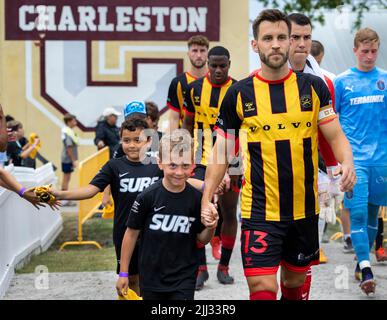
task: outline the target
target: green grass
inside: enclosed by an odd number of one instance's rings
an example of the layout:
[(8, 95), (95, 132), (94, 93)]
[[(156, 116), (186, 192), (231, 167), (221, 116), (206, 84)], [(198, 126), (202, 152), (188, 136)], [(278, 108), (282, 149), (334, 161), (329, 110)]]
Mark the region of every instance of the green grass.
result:
[(112, 240), (112, 233), (113, 219), (102, 219), (97, 217), (87, 220), (83, 227), (83, 240), (96, 241), (102, 245), (102, 249), (98, 249), (94, 246), (87, 245), (77, 246), (67, 246), (63, 251), (59, 251), (61, 244), (66, 241), (77, 241), (78, 222), (77, 213), (68, 213), (63, 215), (63, 230), (48, 250), (41, 254), (32, 257), (28, 264), (15, 272), (20, 273), (34, 273), (36, 266), (43, 265), (47, 267), (50, 272), (74, 272), (101, 271), (116, 270), (116, 261), (115, 252)]

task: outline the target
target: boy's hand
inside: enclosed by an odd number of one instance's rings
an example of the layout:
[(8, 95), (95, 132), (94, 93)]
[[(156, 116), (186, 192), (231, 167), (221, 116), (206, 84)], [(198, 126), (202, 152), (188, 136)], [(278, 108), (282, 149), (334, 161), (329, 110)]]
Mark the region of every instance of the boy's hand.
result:
[(208, 204), (203, 204), (202, 206), (201, 217), (201, 221), (205, 227), (209, 229), (213, 229), (216, 228), (217, 224), (219, 218), (218, 213), (214, 204), (209, 202)]
[(113, 204), (111, 200), (110, 194), (105, 194), (104, 192), (102, 199), (102, 205), (105, 207), (114, 205)]
[(129, 282), (128, 277), (119, 277), (117, 281), (116, 286), (117, 294), (120, 296), (126, 295), (127, 293)]

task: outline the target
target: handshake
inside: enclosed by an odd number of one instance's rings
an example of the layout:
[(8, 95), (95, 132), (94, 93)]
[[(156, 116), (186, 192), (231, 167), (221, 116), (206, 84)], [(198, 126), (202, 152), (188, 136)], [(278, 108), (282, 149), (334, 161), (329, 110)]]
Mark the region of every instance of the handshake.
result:
[(218, 212), (214, 203), (209, 202), (206, 204), (202, 203), (201, 216), (201, 221), (204, 226), (209, 229), (216, 229), (219, 218)]
[(61, 205), (60, 201), (56, 198), (54, 194), (52, 193), (51, 188), (52, 185), (50, 184), (51, 185), (33, 187), (21, 192), (20, 194), (24, 199), (28, 201), (35, 206), (35, 208), (39, 209), (39, 207), (45, 207), (46, 203), (52, 210), (58, 210)]

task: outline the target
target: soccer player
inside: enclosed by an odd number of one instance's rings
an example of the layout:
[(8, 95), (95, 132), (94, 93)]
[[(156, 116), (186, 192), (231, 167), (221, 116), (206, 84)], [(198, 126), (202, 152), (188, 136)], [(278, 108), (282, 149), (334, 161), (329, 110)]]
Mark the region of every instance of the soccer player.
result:
[[(288, 15), (291, 24), (290, 46), (289, 55), (289, 65), (294, 71), (311, 74), (319, 77), (327, 84), (334, 104), (334, 95), (333, 84), (331, 80), (323, 75), (322, 71), (314, 58), (310, 55), (312, 43), (312, 25), (310, 20), (306, 15), (299, 13), (295, 13)], [(319, 129), (318, 140), (320, 165), (322, 163), (324, 168), (328, 167), (330, 172), (334, 171), (337, 165), (337, 162), (329, 145)], [(305, 300), (309, 300), (309, 295), (312, 278), (311, 270), (309, 270), (305, 283), (303, 297)], [(319, 220), (319, 242), (321, 243), (324, 229), (326, 222), (322, 214)], [(326, 263), (327, 259), (321, 247), (320, 250), (320, 263)], [(325, 201), (320, 204), (322, 210), (335, 210), (335, 208), (327, 208)], [(333, 183), (336, 180), (331, 179)], [(329, 202), (327, 202), (333, 204), (335, 203)]]
[(187, 54), (191, 64), (189, 70), (172, 79), (169, 88), (167, 100), (167, 105), (170, 109), (169, 126), (169, 130), (172, 131), (182, 126), (184, 117), (183, 105), (184, 101), (184, 97), (189, 83), (203, 76), (207, 73), (207, 69), (206, 65), (209, 42), (205, 36), (199, 35), (194, 35), (188, 41), (188, 50)]
[(196, 239), (206, 245), (213, 236), (218, 218), (216, 212), (211, 212), (203, 217), (203, 225), (201, 221), (200, 204), (202, 193), (186, 182), (191, 175), (193, 167), (192, 137), (185, 131), (176, 129), (173, 133), (164, 135), (160, 142), (159, 161), (159, 167), (164, 171), (164, 177), (138, 196), (132, 207), (127, 224), (127, 228), (122, 245), (121, 267), (116, 287), (119, 296), (128, 290), (128, 270), (127, 266), (132, 259), (132, 255), (138, 236), (141, 230), (139, 263), (141, 271), (140, 278), (141, 294), (144, 300), (193, 300), (195, 289), (195, 278), (198, 262), (196, 251)]
[(253, 23), (254, 39), (252, 43), (253, 50), (259, 54), (262, 68), (258, 73), (238, 82), (229, 89), (223, 100), (217, 122), (218, 135), (212, 153), (213, 158), (206, 170), (205, 186), (202, 198), (202, 211), (216, 210), (210, 201), (214, 191), (226, 172), (228, 155), (234, 151), (233, 137), (238, 137), (242, 155), (244, 171), (244, 180), (241, 199), (242, 223), (241, 247), (243, 264), (252, 300), (266, 299), (275, 301), (278, 288), (276, 273), (281, 263), (281, 283), (282, 299), (301, 300), (304, 281), (309, 267), (319, 262), (317, 180), (317, 134), (319, 126), (341, 164), (334, 174), (341, 174), (341, 191), (351, 190), (356, 180), (351, 149), (349, 143), (341, 129), (332, 106), (330, 93), (324, 82), (318, 77), (309, 74), (292, 72), (287, 64), (290, 42), (290, 21), (280, 10), (263, 10)]
[[(319, 65), (322, 72), (327, 82), (327, 83), (333, 98), (334, 95), (333, 81), (336, 75), (322, 68), (321, 67), (322, 60), (325, 54), (325, 50), (323, 45), (320, 41), (316, 40), (312, 40), (311, 54), (316, 60)], [(344, 253), (353, 253), (354, 251), (350, 235), (350, 223), (349, 212), (347, 208), (343, 208), (341, 215), (341, 220), (342, 224), (344, 245), (343, 250)], [(327, 225), (326, 223), (324, 230), (324, 233), (322, 242), (329, 242), (329, 239), (324, 241), (325, 233)]]
[[(108, 185), (110, 185), (111, 191), (115, 206), (113, 230), (113, 238), (117, 259), (117, 275), (119, 272), (122, 240), (126, 229), (126, 224), (130, 209), (138, 194), (162, 177), (162, 173), (154, 161), (147, 161), (145, 153), (149, 141), (142, 132), (148, 128), (148, 125), (144, 119), (137, 117), (132, 117), (122, 123), (120, 131), (121, 141), (125, 156), (117, 159), (111, 159), (106, 163), (92, 180), (89, 185), (73, 190), (65, 191), (55, 191), (51, 192), (60, 200), (80, 200), (92, 198), (99, 192), (103, 192)], [(131, 275), (129, 281), (130, 288), (139, 294), (138, 274), (137, 245), (130, 265), (125, 267), (129, 267)], [(143, 164), (145, 161), (151, 164)]]
[(371, 267), (369, 254), (375, 240), (377, 231), (379, 206), (387, 206), (387, 185), (385, 180), (378, 177), (387, 177), (387, 72), (375, 66), (380, 44), (379, 36), (375, 31), (369, 28), (365, 28), (358, 31), (354, 38), (354, 52), (357, 64), (338, 76), (334, 81), (336, 97), (336, 107), (342, 127), (353, 149), (355, 168), (358, 180), (353, 191), (353, 198), (345, 194), (344, 201), (344, 206), (350, 210), (351, 228), (351, 235), (352, 241), (358, 261), (356, 271), (361, 270), (361, 288), (367, 295), (375, 292), (375, 282)]
[[(204, 181), (206, 167), (208, 164), (210, 154), (213, 143), (216, 138), (213, 132), (213, 130), (222, 101), (226, 93), (229, 89), (236, 81), (229, 76), (230, 60), (230, 53), (225, 47), (217, 46), (208, 51), (208, 66), (209, 72), (206, 76), (195, 81), (189, 85), (185, 99), (185, 115), (183, 127), (187, 129), (191, 134), (194, 133), (195, 151), (195, 160), (196, 166), (194, 170), (194, 174), (192, 178)], [(229, 190), (219, 198), (220, 211), (223, 221), (221, 228), (221, 255), (218, 267), (217, 276), (220, 283), (225, 284), (231, 284), (235, 281), (229, 274), (228, 269), (231, 256), (235, 241), (237, 230), (237, 224), (236, 211), (239, 194), (239, 189), (238, 182), (241, 177), (234, 175), (230, 177), (232, 186), (235, 186), (233, 190)], [(201, 289), (209, 276), (207, 269), (205, 249), (204, 245), (198, 244), (200, 257), (201, 261), (197, 278), (197, 289)]]

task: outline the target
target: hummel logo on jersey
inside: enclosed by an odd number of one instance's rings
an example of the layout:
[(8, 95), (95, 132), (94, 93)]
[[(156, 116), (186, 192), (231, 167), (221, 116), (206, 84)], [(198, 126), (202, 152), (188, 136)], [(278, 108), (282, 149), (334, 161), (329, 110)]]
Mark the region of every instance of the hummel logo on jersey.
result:
[(191, 224), (197, 219), (193, 217), (182, 216), (176, 215), (171, 215), (155, 214), (152, 218), (152, 222), (149, 227), (152, 230), (161, 230), (165, 232), (176, 232), (188, 234), (190, 230)]
[(158, 208), (154, 207), (154, 212), (157, 212), (163, 209), (164, 208), (166, 207), (164, 206)]
[(120, 178), (128, 174), (129, 174), (129, 172), (125, 172), (127, 173), (119, 174), (119, 178)]
[(351, 85), (353, 86), (347, 86), (346, 85), (345, 90), (351, 90), (349, 91), (353, 92), (353, 87), (355, 86)]
[(132, 193), (137, 192), (141, 192), (148, 187), (158, 180), (159, 180), (159, 177), (152, 177), (154, 178), (146, 177), (143, 177), (139, 178), (129, 178), (121, 179), (120, 182), (120, 192), (130, 192)]

